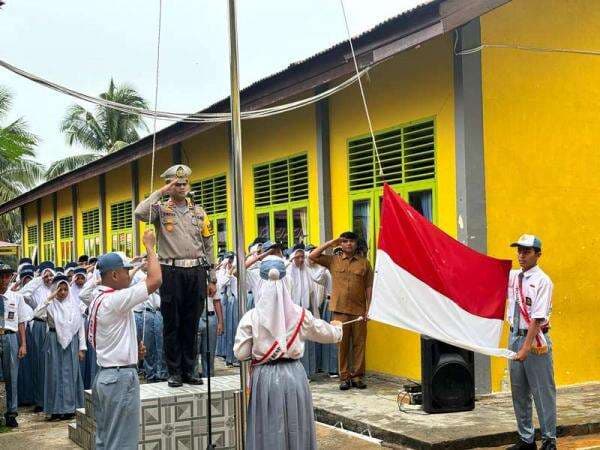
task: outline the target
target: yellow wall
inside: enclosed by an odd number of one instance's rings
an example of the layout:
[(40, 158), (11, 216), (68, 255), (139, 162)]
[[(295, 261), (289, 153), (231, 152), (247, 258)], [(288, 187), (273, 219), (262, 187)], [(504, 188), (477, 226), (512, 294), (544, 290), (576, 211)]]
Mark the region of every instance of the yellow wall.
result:
[(81, 182), (77, 186), (78, 191), (77, 220), (77, 230), (76, 235), (78, 242), (77, 244), (79, 253), (77, 257), (81, 254), (83, 254), (84, 249), (83, 236), (83, 220), (82, 213), (99, 207), (99, 181), (97, 177)]
[[(52, 195), (42, 198), (41, 207), (41, 221), (39, 231), (39, 241), (40, 243), (38, 251), (40, 254), (40, 262), (46, 260), (46, 256), (43, 251), (44, 240), (43, 237), (43, 223), (53, 220), (53, 208)], [(55, 239), (56, 237), (56, 231), (55, 232)], [(55, 226), (55, 231), (56, 229), (56, 223)]]
[[(56, 263), (60, 265), (63, 261), (63, 257), (60, 242), (60, 218), (70, 216), (72, 216), (72, 210), (71, 203), (72, 205), (71, 189), (67, 188), (62, 190), (57, 193), (57, 222), (55, 226), (56, 228), (56, 238), (58, 245), (57, 255), (56, 258)], [(73, 257), (77, 257), (74, 254)]]
[(111, 206), (112, 204), (128, 200), (132, 201), (132, 192), (131, 173), (130, 164), (125, 165), (117, 168), (106, 174), (106, 203), (105, 207), (106, 215), (106, 239), (107, 251), (113, 251), (112, 245), (111, 210)]
[[(455, 170), (452, 57), (451, 42), (448, 36), (443, 36), (398, 56), (372, 70), (365, 81), (366, 95), (371, 118), (375, 131), (430, 117), (435, 117), (436, 128), (437, 224), (451, 235), (456, 235), (456, 207)], [(349, 200), (347, 149), (347, 139), (369, 132), (358, 88), (352, 87), (333, 97), (330, 102), (331, 172), (333, 216), (333, 232), (335, 236), (344, 231), (352, 228)], [(367, 354), (367, 370), (405, 376), (416, 379), (420, 379), (420, 344), (419, 335), (371, 321), (368, 327)]]
[[(29, 245), (27, 229), (28, 226), (37, 226), (37, 211), (36, 202), (32, 202), (32, 203), (25, 205), (23, 209), (24, 213), (24, 217), (22, 219), (24, 226), (24, 235), (22, 239), (22, 256), (32, 256), (27, 253), (28, 244)], [(39, 245), (39, 239), (38, 241), (38, 247)]]
[[(484, 136), (489, 255), (514, 259), (514, 252), (507, 245), (523, 232), (535, 233), (541, 237), (544, 249), (540, 264), (553, 280), (555, 287), (551, 320), (556, 382), (563, 385), (600, 379), (600, 330), (597, 325), (597, 285), (600, 262), (600, 211), (596, 205), (600, 190), (598, 178), (600, 129), (598, 125), (600, 89), (600, 59), (593, 56), (570, 54), (525, 52), (511, 49), (484, 49), (482, 55), (483, 75)], [(515, 0), (481, 18), (483, 43), (598, 50), (600, 46), (600, 10), (595, 0)], [(493, 389), (499, 390), (507, 361), (496, 359), (493, 363)]]
[(316, 162), (316, 143), (315, 114), (313, 105), (298, 110), (267, 118), (244, 121), (242, 126), (243, 154), (243, 165), (244, 215), (246, 246), (257, 236), (257, 225), (254, 210), (253, 168), (255, 165), (303, 153), (307, 153), (309, 176), (309, 201), (308, 212), (309, 242), (317, 243), (319, 238), (318, 233), (319, 228)]
[[(164, 185), (164, 180), (159, 177), (166, 169), (172, 165), (172, 156), (171, 147), (155, 151), (154, 171), (153, 190), (157, 190)], [(138, 159), (139, 201), (141, 201), (150, 193), (152, 160), (151, 155)], [(141, 254), (145, 251), (142, 241), (143, 230), (148, 226), (142, 222), (137, 224), (138, 228), (139, 246)]]

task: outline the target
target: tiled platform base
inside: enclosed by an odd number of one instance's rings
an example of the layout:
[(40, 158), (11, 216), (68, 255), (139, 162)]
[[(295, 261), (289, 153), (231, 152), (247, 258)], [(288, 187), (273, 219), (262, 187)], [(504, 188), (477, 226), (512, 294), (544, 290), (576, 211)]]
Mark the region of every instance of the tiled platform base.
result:
[[(180, 388), (169, 388), (166, 382), (140, 385), (141, 410), (140, 408), (139, 450), (170, 450), (205, 449), (208, 443), (206, 418), (207, 414), (207, 385), (198, 386), (186, 385)], [(220, 449), (237, 449), (239, 426), (238, 421), (241, 402), (239, 375), (215, 377), (211, 379), (211, 403), (213, 444)], [(78, 409), (76, 413), (76, 422), (69, 424), (69, 438), (78, 445), (86, 450), (95, 448), (95, 423), (91, 391), (85, 391), (85, 408)]]

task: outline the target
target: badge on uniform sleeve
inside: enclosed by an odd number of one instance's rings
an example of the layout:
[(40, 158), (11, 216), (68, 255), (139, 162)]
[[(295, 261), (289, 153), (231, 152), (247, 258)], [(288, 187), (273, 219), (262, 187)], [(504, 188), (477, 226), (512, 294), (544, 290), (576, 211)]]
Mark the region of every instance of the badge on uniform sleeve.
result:
[(214, 235), (214, 232), (213, 228), (212, 223), (208, 218), (209, 217), (205, 217), (205, 219), (203, 223), (202, 234), (203, 237), (210, 237)]
[(526, 296), (525, 302), (527, 306), (531, 306), (532, 305), (532, 301), (531, 298), (527, 297)]

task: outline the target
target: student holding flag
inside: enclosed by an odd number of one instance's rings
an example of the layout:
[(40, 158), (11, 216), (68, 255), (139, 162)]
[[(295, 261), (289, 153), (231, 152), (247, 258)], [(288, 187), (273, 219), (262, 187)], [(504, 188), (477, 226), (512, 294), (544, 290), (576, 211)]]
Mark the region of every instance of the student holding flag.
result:
[(508, 319), (510, 326), (509, 348), (516, 353), (516, 358), (510, 361), (510, 376), (512, 396), (520, 441), (510, 448), (514, 450), (536, 448), (532, 418), (532, 396), (537, 411), (543, 441), (542, 450), (556, 449), (556, 391), (553, 370), (552, 345), (549, 335), (549, 318), (552, 306), (553, 283), (537, 264), (541, 254), (541, 240), (536, 236), (525, 234), (510, 246), (516, 247), (520, 270), (511, 270), (508, 289), (509, 304), (508, 309)]

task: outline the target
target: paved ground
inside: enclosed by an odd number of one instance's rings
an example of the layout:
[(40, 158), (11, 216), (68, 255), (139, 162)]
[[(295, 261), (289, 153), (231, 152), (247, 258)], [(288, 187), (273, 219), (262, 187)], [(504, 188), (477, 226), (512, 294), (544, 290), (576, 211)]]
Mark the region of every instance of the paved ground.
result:
[[(473, 412), (437, 415), (424, 415), (413, 407), (405, 407), (409, 412), (400, 412), (396, 401), (399, 388), (403, 382), (399, 380), (373, 376), (368, 378), (369, 388), (364, 391), (352, 390), (342, 393), (337, 387), (339, 380), (324, 378), (312, 382), (311, 386), (318, 419), (332, 424), (341, 420), (346, 428), (365, 434), (369, 428), (374, 436), (384, 438), (383, 446), (399, 449), (406, 448), (406, 440), (397, 439), (400, 434), (419, 443), (428, 442), (434, 447), (451, 448), (450, 440), (462, 441), (461, 448), (478, 448), (483, 442), (475, 440), (490, 433), (500, 433), (495, 439), (486, 439), (484, 445), (501, 445), (513, 441), (514, 420), (510, 398), (506, 394), (492, 396), (479, 400)], [(600, 449), (600, 383), (560, 389), (558, 400), (560, 426), (576, 432), (596, 432), (585, 436), (560, 438), (558, 446), (562, 449)], [(21, 426), (16, 430), (0, 433), (0, 449), (79, 449), (67, 437), (67, 422), (46, 422), (43, 414), (33, 414), (30, 408), (22, 408), (18, 419)], [(317, 424), (317, 438), (320, 449), (373, 450), (381, 446), (348, 433)], [(226, 368), (220, 361), (217, 367), (217, 375), (235, 373), (237, 369)], [(586, 429), (572, 428), (577, 423), (593, 424)]]
[[(398, 392), (402, 385), (402, 380), (371, 376), (366, 380), (370, 387), (365, 391), (354, 390), (343, 392), (337, 389), (338, 380), (323, 379), (310, 384), (318, 421), (331, 424), (342, 422), (345, 428), (361, 433), (369, 429), (372, 434), (385, 442), (421, 448), (471, 448), (483, 445), (491, 446), (508, 444), (516, 439), (515, 430), (516, 426), (510, 396), (506, 394), (494, 395), (479, 400), (474, 411), (462, 413), (426, 415), (416, 407), (404, 406), (404, 412), (399, 411), (397, 400)], [(558, 414), (559, 434), (584, 434), (600, 432), (600, 384), (588, 384), (558, 390)]]

